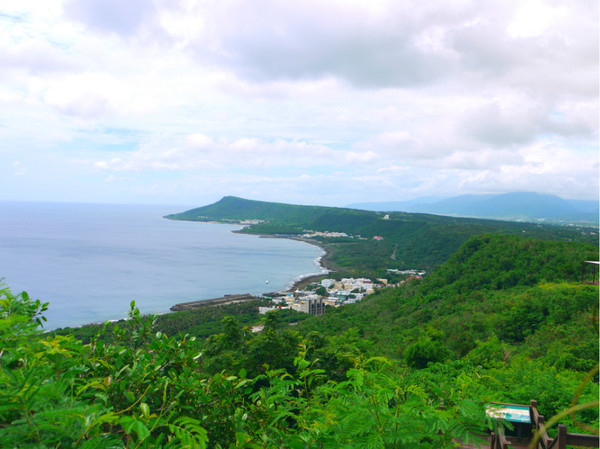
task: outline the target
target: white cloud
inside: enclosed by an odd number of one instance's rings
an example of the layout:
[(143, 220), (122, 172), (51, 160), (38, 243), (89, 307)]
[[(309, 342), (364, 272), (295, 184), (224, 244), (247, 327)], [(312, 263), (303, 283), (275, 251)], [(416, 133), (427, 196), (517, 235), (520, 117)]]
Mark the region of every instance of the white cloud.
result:
[(121, 171), (161, 170), (178, 171), (207, 170), (205, 169), (224, 171), (232, 169), (280, 169), (293, 170), (297, 168), (313, 167), (335, 163), (337, 160), (366, 161), (374, 157), (372, 153), (351, 153), (337, 152), (323, 145), (313, 145), (300, 141), (288, 141), (280, 139), (268, 143), (255, 138), (242, 138), (234, 140), (223, 139), (216, 141), (202, 134), (196, 133), (190, 135), (174, 137), (170, 136), (156, 136), (143, 143), (134, 151), (127, 152), (118, 157), (112, 157), (95, 161), (92, 165), (98, 169)]
[[(439, 52), (434, 57), (413, 36), (418, 26), (405, 8), (389, 2), (384, 6), (386, 14), (382, 14), (381, 3), (374, 9), (366, 2), (343, 3), (323, 2), (282, 3), (269, 0), (250, 3), (239, 1), (199, 4), (193, 11), (185, 10), (186, 15), (195, 14), (200, 24), (201, 34), (197, 29), (184, 38), (189, 47), (200, 60), (229, 66), (240, 75), (257, 81), (319, 79), (335, 76), (357, 85), (370, 87), (421, 84), (440, 75), (443, 62)], [(173, 38), (183, 39), (178, 32)]]
[(42, 74), (46, 72), (67, 71), (76, 68), (76, 64), (67, 57), (58, 49), (47, 42), (41, 41), (28, 41), (26, 42), (6, 44), (0, 50), (0, 66), (6, 70), (11, 68), (22, 69), (27, 72), (35, 74)]
[(353, 151), (345, 153), (345, 161), (349, 163), (366, 163), (371, 162), (378, 159), (378, 154), (373, 151), (359, 152)]
[(447, 169), (456, 169), (476, 171), (498, 172), (507, 167), (519, 166), (525, 161), (521, 154), (506, 150), (502, 151), (481, 150), (476, 152), (457, 152), (450, 155), (443, 160), (443, 166)]
[(129, 0), (125, 1), (117, 0), (70, 0), (65, 2), (63, 6), (66, 16), (73, 19), (81, 22), (93, 29), (103, 32), (111, 32), (123, 35), (133, 35), (146, 19), (154, 13), (155, 10), (153, 1), (141, 0)]
[(27, 167), (23, 166), (22, 166), (21, 162), (17, 160), (12, 163), (13, 170), (14, 175), (19, 176), (23, 176), (25, 175), (27, 171)]
[(517, 6), (513, 19), (509, 24), (507, 30), (510, 37), (526, 37), (539, 36), (551, 27), (557, 18), (565, 15), (566, 9), (564, 6), (556, 7), (547, 4), (539, 0), (531, 0), (523, 2)]
[(74, 76), (68, 76), (52, 83), (44, 93), (43, 98), (46, 104), (56, 108), (61, 112), (65, 114), (83, 118), (99, 118), (107, 114), (118, 112), (118, 105), (112, 104), (111, 97), (119, 95), (119, 91), (126, 90), (119, 82), (106, 74), (100, 73), (87, 73)]
[[(314, 0), (287, 3), (270, 0), (177, 1), (55, 0), (24, 0), (0, 6), (0, 162), (10, 169), (17, 158), (31, 187), (18, 192), (65, 195), (65, 184), (73, 183), (80, 196), (96, 197), (111, 193), (119, 200), (135, 201), (139, 194), (167, 198), (201, 198), (200, 185), (213, 196), (248, 193), (257, 198), (317, 203), (321, 194), (329, 203), (395, 199), (407, 196), (512, 190), (528, 185), (568, 196), (597, 197), (598, 150), (598, 5), (582, 1), (534, 0), (425, 2)], [(36, 176), (51, 169), (55, 176)]]

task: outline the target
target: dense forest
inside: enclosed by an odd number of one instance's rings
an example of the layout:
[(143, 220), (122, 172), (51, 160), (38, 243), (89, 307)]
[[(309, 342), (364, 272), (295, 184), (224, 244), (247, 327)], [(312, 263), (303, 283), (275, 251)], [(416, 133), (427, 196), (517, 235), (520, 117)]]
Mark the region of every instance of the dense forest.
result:
[[(3, 447), (146, 448), (155, 447), (228, 448), (451, 448), (458, 442), (480, 442), (492, 424), (486, 416), (483, 405), (491, 401), (527, 404), (534, 398), (547, 419), (578, 405), (578, 413), (563, 413), (561, 420), (572, 432), (593, 433), (598, 427), (598, 286), (581, 283), (581, 260), (598, 260), (598, 247), (592, 244), (533, 239), (501, 234), (486, 234), (469, 238), (452, 256), (425, 278), (378, 290), (358, 303), (329, 310), (323, 317), (274, 312), (261, 317), (252, 305), (222, 306), (158, 316), (142, 316), (132, 303), (128, 320), (115, 324), (42, 334), (43, 312), (51, 305), (29, 298), (26, 293), (15, 294), (5, 285), (0, 292), (0, 435)], [(250, 325), (260, 321), (265, 326), (260, 333), (251, 332)]]

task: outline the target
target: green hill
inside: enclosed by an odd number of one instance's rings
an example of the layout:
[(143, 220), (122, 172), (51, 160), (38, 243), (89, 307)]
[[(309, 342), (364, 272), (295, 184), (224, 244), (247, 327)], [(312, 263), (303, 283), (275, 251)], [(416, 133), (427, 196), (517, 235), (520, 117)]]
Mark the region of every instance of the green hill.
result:
[[(330, 258), (336, 266), (347, 273), (382, 276), (388, 268), (397, 269), (418, 268), (430, 270), (440, 265), (466, 241), (472, 236), (487, 233), (511, 234), (547, 240), (578, 241), (597, 243), (597, 228), (557, 226), (484, 219), (460, 218), (423, 214), (395, 212), (385, 213), (345, 208), (295, 205), (257, 201), (228, 196), (213, 204), (166, 216), (170, 219), (198, 221), (237, 222), (245, 220), (261, 220), (261, 222), (244, 228), (242, 232), (258, 234), (289, 236), (297, 236), (308, 230), (324, 232), (344, 232), (352, 236), (346, 239), (319, 237), (313, 240), (324, 245), (330, 250)], [(373, 241), (374, 236), (381, 236), (383, 240)]]
[[(543, 241), (503, 235), (484, 235), (471, 238), (447, 261), (420, 282), (412, 282), (398, 288), (381, 290), (359, 303), (334, 310), (323, 318), (304, 321), (299, 328), (334, 335), (355, 328), (380, 351), (396, 358), (402, 357), (408, 345), (427, 335), (428, 330), (435, 330), (454, 358), (460, 358), (475, 348), (477, 339), (484, 341), (496, 335), (511, 343), (523, 343), (525, 337), (534, 335), (542, 326), (551, 324), (580, 326), (583, 322), (579, 313), (590, 315), (597, 304), (597, 287), (578, 284), (581, 274), (581, 260), (597, 259), (597, 248), (590, 244), (567, 242)], [(578, 351), (587, 361), (580, 363), (588, 369), (598, 358), (597, 342), (594, 337), (594, 326), (586, 319), (589, 340), (584, 344), (597, 343), (592, 352)]]
[[(293, 225), (304, 225), (312, 222), (334, 208), (318, 206), (306, 206), (250, 200), (232, 196), (226, 196), (214, 204), (196, 208), (181, 213), (166, 215), (171, 219), (198, 221), (225, 220), (237, 221), (242, 220), (264, 220)], [(363, 216), (368, 216), (373, 214), (363, 211), (356, 211)]]

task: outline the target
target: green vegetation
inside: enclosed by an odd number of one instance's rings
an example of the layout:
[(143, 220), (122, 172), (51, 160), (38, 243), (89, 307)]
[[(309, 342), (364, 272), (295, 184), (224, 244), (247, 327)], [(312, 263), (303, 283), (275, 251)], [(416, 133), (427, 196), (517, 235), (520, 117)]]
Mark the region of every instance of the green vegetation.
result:
[[(172, 313), (157, 315), (154, 319), (154, 326), (156, 330), (170, 337), (188, 333), (198, 338), (206, 338), (212, 335), (224, 332), (225, 328), (223, 321), (225, 317), (234, 317), (240, 325), (249, 327), (260, 324), (262, 318), (258, 311), (258, 306), (273, 306), (272, 300), (257, 300), (239, 303), (198, 308)], [(64, 336), (71, 335), (85, 343), (88, 343), (97, 336), (104, 341), (109, 339), (115, 326), (123, 326), (125, 319), (118, 322), (105, 324), (90, 324), (75, 328), (62, 328), (49, 332), (49, 335), (56, 336), (60, 335)], [(279, 321), (283, 323), (296, 323), (306, 319), (311, 316), (289, 309), (279, 311)]]
[[(377, 346), (378, 352), (401, 359), (408, 344), (422, 338), (434, 338), (450, 347), (453, 357), (461, 357), (474, 348), (477, 340), (483, 340), (496, 335), (511, 343), (521, 342), (528, 333), (533, 334), (542, 324), (555, 323), (562, 324), (570, 322), (584, 309), (588, 315), (597, 301), (597, 287), (564, 282), (579, 279), (582, 260), (598, 254), (593, 245), (520, 239), (510, 236), (486, 235), (472, 238), (444, 264), (422, 281), (412, 281), (398, 288), (380, 290), (362, 302), (338, 309), (318, 320), (306, 320), (300, 328), (338, 335), (341, 328), (359, 330), (361, 335)], [(584, 326), (590, 337), (594, 332), (594, 326)], [(597, 349), (589, 355), (589, 360), (597, 360)]]
[[(458, 441), (476, 441), (488, 425), (482, 404), (492, 401), (523, 403), (535, 398), (547, 419), (570, 407), (573, 401), (592, 404), (576, 414), (560, 419), (572, 431), (587, 432), (598, 427), (598, 286), (579, 284), (581, 260), (597, 258), (597, 247), (591, 244), (524, 239), (508, 235), (482, 235), (471, 238), (442, 265), (422, 281), (410, 281), (397, 288), (382, 289), (358, 303), (335, 309), (320, 317), (307, 316), (295, 327), (284, 322), (299, 318), (273, 311), (261, 318), (241, 305), (208, 308), (156, 317), (142, 317), (132, 303), (128, 321), (96, 328), (86, 344), (71, 335), (39, 334), (39, 325), (47, 305), (4, 287), (0, 291), (0, 437), (5, 447), (147, 448), (151, 447), (228, 448), (450, 448)], [(263, 332), (251, 333), (249, 325), (262, 320)]]
[[(42, 337), (37, 334), (37, 318), (45, 306), (2, 288), (0, 307), (0, 341), (3, 349), (0, 359), (0, 439), (5, 447), (153, 448), (157, 447), (214, 448), (347, 447), (453, 447), (453, 436), (468, 441), (485, 426), (484, 416), (474, 397), (473, 380), (465, 379), (445, 398), (445, 409), (439, 407), (441, 399), (436, 392), (403, 381), (403, 368), (384, 358), (358, 358), (350, 364), (350, 355), (317, 346), (318, 336), (301, 339), (296, 333), (279, 327), (276, 314), (266, 316), (264, 332), (255, 336), (248, 334), (232, 317), (224, 320), (226, 331), (201, 342), (190, 336), (171, 338), (154, 330), (155, 318), (140, 316), (133, 303), (127, 323), (112, 328), (108, 344), (96, 339), (85, 345), (70, 336)], [(332, 380), (329, 372), (317, 367), (317, 353), (332, 353), (351, 366), (343, 371), (345, 381)], [(242, 349), (247, 356), (243, 362), (255, 373), (250, 375), (231, 354)]]
[[(302, 226), (319, 218), (326, 212), (334, 208), (318, 206), (304, 206), (249, 200), (231, 196), (226, 196), (216, 203), (177, 214), (168, 215), (166, 218), (196, 221), (227, 220), (235, 221), (244, 220), (266, 220), (271, 221), (276, 220), (277, 223), (293, 226)], [(357, 215), (368, 216), (373, 214), (362, 211), (355, 211)]]
[[(598, 360), (598, 286), (568, 282), (579, 279), (582, 259), (597, 257), (597, 249), (593, 245), (520, 239), (516, 237), (484, 235), (470, 239), (458, 252), (423, 281), (413, 281), (398, 288), (380, 290), (362, 302), (340, 308), (322, 317), (305, 321), (299, 327), (299, 331), (305, 333), (318, 330), (323, 335), (356, 342), (364, 351), (402, 360), (410, 367), (426, 369), (428, 373), (451, 370), (481, 376), (479, 386), (493, 392), (494, 401), (528, 404), (530, 399), (537, 399), (547, 417), (569, 407), (579, 380), (596, 365)], [(597, 417), (597, 410), (588, 412), (593, 422)], [(596, 383), (592, 389), (588, 391), (597, 391)]]
[[(580, 228), (490, 220), (461, 218), (397, 212), (383, 213), (352, 209), (315, 206), (304, 206), (248, 200), (229, 196), (213, 204), (166, 217), (172, 219), (198, 221), (238, 222), (242, 220), (261, 220), (261, 222), (244, 228), (241, 232), (295, 237), (307, 230), (337, 232), (345, 232), (353, 237), (343, 238), (318, 237), (314, 240), (328, 249), (330, 262), (346, 275), (376, 277), (383, 277), (387, 268), (403, 269), (418, 268), (430, 271), (441, 264), (472, 236), (488, 233), (518, 235), (523, 237), (559, 241), (576, 241), (597, 244), (597, 228)], [(373, 236), (381, 236), (384, 240), (374, 241)]]

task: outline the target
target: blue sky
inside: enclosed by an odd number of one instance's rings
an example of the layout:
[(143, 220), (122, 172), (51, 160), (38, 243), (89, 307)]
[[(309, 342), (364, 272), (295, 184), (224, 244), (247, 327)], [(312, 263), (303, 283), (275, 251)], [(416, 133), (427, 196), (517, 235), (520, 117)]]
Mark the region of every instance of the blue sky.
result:
[(208, 0), (22, 0), (0, 2), (0, 200), (103, 202), (203, 205), (228, 195), (271, 201), (341, 206), (352, 202), (406, 200), (421, 196), (534, 191), (581, 199), (598, 199), (598, 2), (534, 0), (460, 0), (431, 2), (335, 0), (274, 1)]

